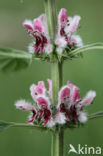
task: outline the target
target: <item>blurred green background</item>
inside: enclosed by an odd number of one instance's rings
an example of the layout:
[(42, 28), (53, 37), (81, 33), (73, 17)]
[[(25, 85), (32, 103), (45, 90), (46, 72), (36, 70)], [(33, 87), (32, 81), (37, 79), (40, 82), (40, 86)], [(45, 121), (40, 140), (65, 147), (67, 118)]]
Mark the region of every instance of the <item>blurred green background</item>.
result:
[[(32, 83), (37, 83), (37, 81), (42, 80), (46, 81), (47, 78), (50, 78), (50, 66), (48, 63), (35, 61), (29, 68), (16, 73), (0, 73), (0, 120), (20, 122), (25, 122), (27, 117), (28, 113), (20, 111), (15, 109), (14, 104), (15, 101), (21, 98), (24, 98), (28, 100), (32, 100), (30, 96), (29, 87)], [(27, 35), (22, 25), (23, 19), (32, 19), (40, 15), (44, 10), (43, 4), (43, 0), (0, 0), (0, 47), (10, 47), (18, 49), (27, 50), (27, 45), (31, 42), (31, 38)], [(91, 89), (96, 90), (97, 94), (94, 104), (87, 108), (88, 112), (92, 113), (103, 109), (103, 51), (96, 50), (85, 53), (83, 58), (76, 59), (72, 61), (65, 62), (64, 69), (64, 80), (65, 84), (68, 79), (72, 81), (77, 84), (80, 88), (81, 94), (84, 96), (87, 91)], [(25, 129), (21, 129), (10, 129), (0, 135), (0, 156), (50, 156), (50, 148), (51, 138), (50, 134), (44, 132), (44, 133), (35, 130), (35, 131)], [(58, 10), (63, 7), (68, 9), (68, 15), (72, 16), (73, 15), (78, 14), (82, 16), (81, 24), (81, 28), (78, 32), (82, 37), (85, 44), (96, 42), (103, 42), (103, 0), (65, 0), (57, 0), (57, 4)], [(77, 147), (78, 144), (92, 146), (101, 146), (103, 149), (103, 118), (90, 121), (86, 124), (85, 128), (76, 129), (72, 131), (68, 129), (65, 134), (65, 156), (68, 156), (69, 144), (70, 143)]]

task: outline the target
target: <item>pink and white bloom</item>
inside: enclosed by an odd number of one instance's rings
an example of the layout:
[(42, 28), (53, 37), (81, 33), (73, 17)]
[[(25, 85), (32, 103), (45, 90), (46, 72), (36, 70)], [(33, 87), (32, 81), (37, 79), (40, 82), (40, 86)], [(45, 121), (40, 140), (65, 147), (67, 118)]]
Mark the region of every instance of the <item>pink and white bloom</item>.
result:
[(45, 87), (45, 85), (43, 81), (39, 81), (37, 85), (33, 84), (31, 85), (30, 90), (31, 95), (35, 103), (36, 107), (36, 110), (35, 108), (31, 103), (24, 101), (26, 100), (21, 100), (17, 101), (15, 105), (16, 105), (16, 108), (23, 110), (32, 112), (29, 117), (29, 119), (28, 123), (35, 123), (36, 120), (38, 120), (44, 125), (48, 127), (51, 127), (55, 125), (55, 123), (52, 115), (52, 111), (50, 107), (51, 103), (50, 101), (52, 93), (51, 88), (52, 90), (52, 84), (51, 80), (48, 79), (48, 85), (49, 87), (48, 91)]
[(50, 102), (48, 98), (44, 96), (38, 96), (37, 100), (37, 104), (39, 109), (38, 114), (38, 118), (42, 119), (44, 121), (43, 124), (44, 125), (48, 124), (49, 121), (49, 125), (50, 124), (52, 116), (52, 113), (50, 107)]
[(45, 85), (43, 81), (39, 81), (37, 85), (33, 84), (30, 86), (30, 92), (32, 97), (35, 102), (37, 97), (39, 95), (45, 95), (46, 90)]
[(59, 112), (58, 112), (55, 117), (55, 123), (61, 124), (65, 124), (66, 122), (66, 118), (64, 114), (65, 113)]
[(72, 18), (73, 17), (69, 17), (68, 18), (66, 9), (62, 8), (59, 13), (58, 18), (58, 31), (55, 41), (56, 46), (57, 44), (57, 51), (60, 55), (63, 51), (65, 47), (66, 48), (68, 46), (75, 46), (79, 47), (83, 45), (83, 43), (81, 37), (78, 35), (74, 35), (74, 34), (77, 30), (79, 27), (79, 22), (81, 18), (81, 17), (77, 15)]
[(16, 102), (15, 105), (17, 109), (19, 109), (27, 111), (31, 111), (32, 113), (29, 118), (28, 123), (33, 123), (35, 119), (37, 111), (34, 106), (30, 103), (24, 100), (20, 100)]
[(28, 33), (33, 37), (35, 38), (35, 42), (33, 42), (33, 43), (29, 45), (29, 48), (30, 52), (34, 53), (36, 52), (40, 53), (44, 52), (51, 53), (52, 51), (52, 44), (50, 42), (50, 38), (48, 34), (48, 29), (47, 25), (46, 18), (45, 14), (43, 14), (37, 18), (33, 20), (33, 22), (30, 20), (25, 20), (23, 23), (24, 27), (26, 28)]
[(62, 87), (59, 93), (59, 102), (57, 107), (58, 111), (64, 114), (66, 118), (67, 121), (71, 121), (71, 120), (75, 122), (76, 123), (78, 123), (78, 121), (82, 123), (87, 121), (87, 115), (86, 113), (82, 111), (85, 106), (90, 105), (93, 101), (96, 95), (96, 92), (94, 91), (89, 91), (84, 99), (81, 98), (80, 94), (79, 89), (76, 85), (69, 81), (68, 80), (67, 86)]
[[(79, 24), (81, 17), (77, 15), (76, 15), (73, 17), (68, 17), (66, 9), (62, 8), (59, 13), (58, 18), (58, 27), (56, 36), (54, 39), (54, 43), (56, 46), (56, 52), (61, 55), (65, 48), (78, 47), (82, 46), (83, 44), (82, 40), (80, 36), (75, 34), (78, 28), (79, 28)], [(26, 28), (29, 35), (35, 38), (35, 41), (31, 43), (30, 44), (28, 47), (29, 52), (32, 53), (37, 53), (42, 54), (40, 53), (44, 52), (48, 54), (52, 52), (53, 50), (53, 44), (51, 44), (50, 36), (49, 35), (47, 21), (46, 16), (44, 13), (37, 18), (32, 21), (30, 20), (26, 20), (23, 22), (23, 26)]]
[(30, 92), (33, 99), (35, 102), (37, 99), (38, 95), (39, 95), (43, 96), (42, 95), (46, 96), (44, 95), (49, 94), (50, 98), (52, 98), (52, 81), (49, 79), (47, 80), (48, 84), (48, 90), (47, 90), (43, 81), (39, 81), (37, 85), (36, 84), (32, 84), (30, 87)]
[(90, 105), (93, 101), (94, 97), (95, 99), (96, 93), (95, 91), (89, 91), (83, 99), (83, 100), (78, 103), (77, 108), (81, 109), (86, 106)]
[[(52, 127), (56, 125), (57, 124), (64, 124), (68, 122), (72, 122), (75, 124), (81, 123), (85, 123), (88, 119), (87, 114), (84, 110), (83, 112), (84, 107), (90, 105), (93, 101), (96, 95), (96, 92), (94, 91), (89, 91), (83, 99), (81, 98), (79, 88), (73, 83), (69, 81), (68, 80), (67, 85), (63, 86), (60, 90), (58, 94), (58, 104), (53, 105), (54, 104), (52, 98), (52, 82), (49, 78), (48, 80), (48, 83), (49, 89), (47, 90), (43, 81), (39, 81), (37, 85), (33, 84), (32, 85), (30, 88), (31, 95), (35, 103), (35, 108), (31, 103), (24, 101), (26, 100), (21, 100), (16, 102), (16, 108), (23, 110), (29, 111), (32, 113), (30, 114), (28, 123), (34, 123), (39, 121), (40, 123), (41, 124), (48, 127)], [(58, 106), (56, 107), (55, 107), (56, 105)]]

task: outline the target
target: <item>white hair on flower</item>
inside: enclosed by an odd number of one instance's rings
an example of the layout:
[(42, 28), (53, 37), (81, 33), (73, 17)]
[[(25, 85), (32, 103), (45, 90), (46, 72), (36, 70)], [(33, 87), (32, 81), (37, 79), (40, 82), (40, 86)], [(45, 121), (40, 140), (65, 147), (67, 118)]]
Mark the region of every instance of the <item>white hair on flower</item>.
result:
[(79, 119), (80, 123), (83, 123), (87, 122), (88, 119), (87, 114), (86, 112), (81, 111), (78, 117), (78, 121)]
[(96, 96), (96, 92), (94, 91), (89, 91), (80, 103), (82, 107), (90, 105), (93, 101)]
[(78, 35), (72, 35), (71, 37), (71, 41), (74, 45), (75, 43), (77, 47), (79, 47), (83, 46), (83, 42), (82, 38)]
[(55, 117), (55, 123), (61, 124), (65, 124), (66, 122), (66, 118), (64, 114), (60, 112), (58, 112)]
[(35, 108), (31, 103), (26, 101), (24, 99), (22, 100), (18, 100), (15, 104), (16, 108), (19, 109), (30, 111), (35, 110)]
[(63, 48), (66, 47), (67, 43), (68, 42), (66, 42), (64, 37), (59, 37), (61, 38), (57, 38), (55, 41), (56, 45), (58, 45), (58, 46)]
[(79, 22), (81, 18), (80, 16), (76, 15), (70, 20), (70, 25), (68, 27), (68, 32), (65, 32), (70, 34), (68, 35), (70, 35), (77, 30), (79, 26)]
[(53, 51), (53, 47), (52, 44), (47, 44), (45, 47), (45, 51), (48, 55), (49, 54)]
[(25, 20), (24, 20), (23, 24), (22, 22), (23, 26), (31, 26), (33, 29), (33, 24), (32, 20), (27, 19)]
[(51, 127), (55, 126), (55, 123), (52, 117), (49, 121), (48, 119), (47, 127), (51, 128)]

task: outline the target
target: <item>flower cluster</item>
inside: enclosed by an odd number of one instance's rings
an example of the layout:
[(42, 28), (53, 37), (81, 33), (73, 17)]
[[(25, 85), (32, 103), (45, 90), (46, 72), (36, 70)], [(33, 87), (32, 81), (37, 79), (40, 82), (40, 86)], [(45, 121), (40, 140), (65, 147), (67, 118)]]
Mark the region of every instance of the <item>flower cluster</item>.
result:
[(85, 123), (88, 119), (87, 113), (84, 110), (83, 112), (84, 107), (90, 105), (93, 101), (96, 95), (95, 91), (89, 91), (86, 96), (82, 99), (80, 95), (79, 89), (76, 85), (69, 81), (68, 80), (67, 85), (63, 86), (60, 90), (58, 94), (58, 103), (56, 104), (53, 103), (52, 96), (52, 81), (50, 80), (48, 80), (48, 90), (47, 90), (43, 81), (39, 81), (37, 85), (33, 84), (31, 85), (30, 90), (31, 95), (34, 101), (34, 105), (24, 100), (20, 100), (16, 102), (16, 108), (23, 110), (30, 111), (31, 113), (29, 117), (28, 123), (32, 123), (42, 125), (49, 127), (52, 127), (58, 124), (63, 124), (70, 123), (77, 124), (81, 123)]
[(77, 15), (72, 18), (67, 16), (67, 10), (62, 8), (59, 13), (58, 18), (57, 34), (55, 34), (54, 44), (53, 41), (51, 44), (50, 35), (49, 37), (48, 27), (47, 23), (46, 16), (47, 15), (43, 14), (37, 18), (33, 20), (33, 22), (30, 20), (25, 20), (23, 23), (23, 24), (26, 28), (28, 33), (34, 38), (35, 38), (35, 41), (29, 45), (29, 52), (37, 54), (37, 56), (41, 54), (41, 53), (45, 53), (47, 55), (55, 51), (58, 55), (62, 55), (62, 53), (66, 51), (67, 53), (68, 54), (70, 50), (74, 49), (83, 45), (83, 43), (81, 38), (79, 35), (75, 35), (76, 30), (80, 27), (79, 26), (80, 16)]

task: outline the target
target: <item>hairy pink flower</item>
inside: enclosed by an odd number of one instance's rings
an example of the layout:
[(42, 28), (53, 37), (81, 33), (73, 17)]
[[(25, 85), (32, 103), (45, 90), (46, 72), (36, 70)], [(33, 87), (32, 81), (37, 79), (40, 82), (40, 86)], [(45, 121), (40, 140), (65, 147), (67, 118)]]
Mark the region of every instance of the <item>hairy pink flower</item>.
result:
[(59, 13), (58, 18), (58, 33), (56, 37), (55, 43), (58, 47), (57, 46), (57, 51), (60, 55), (61, 54), (63, 50), (66, 46), (70, 46), (73, 45), (78, 47), (83, 45), (82, 40), (79, 35), (74, 35), (74, 31), (75, 33), (76, 31), (79, 27), (80, 16), (77, 15), (72, 18), (67, 16), (67, 12), (66, 9), (62, 8)]
[(42, 119), (43, 120), (44, 120), (43, 124), (45, 125), (48, 124), (48, 123), (51, 119), (52, 117), (52, 113), (50, 107), (50, 102), (48, 98), (44, 96), (38, 96), (37, 100), (37, 104), (39, 108), (39, 116), (38, 117)]
[(25, 20), (23, 24), (27, 31), (31, 36), (35, 38), (35, 42), (32, 43), (28, 46), (29, 52), (34, 53), (42, 54), (40, 53), (44, 52), (48, 54), (52, 52), (53, 50), (53, 46), (56, 45), (56, 52), (59, 54), (63, 54), (61, 53), (65, 50), (64, 49), (73, 47), (73, 48), (82, 46), (83, 44), (81, 37), (78, 35), (73, 34), (76, 32), (79, 27), (79, 22), (81, 18), (80, 16), (76, 15), (73, 17), (68, 17), (66, 9), (62, 8), (59, 13), (58, 18), (58, 26), (57, 33), (54, 35), (56, 36), (52, 42), (54, 42), (54, 44), (50, 44), (52, 43), (51, 42), (48, 30), (46, 15), (44, 14), (41, 15), (37, 18), (32, 21), (30, 20)]
[(81, 109), (86, 106), (90, 105), (93, 101), (96, 95), (96, 92), (94, 91), (89, 91), (83, 99), (83, 100), (78, 103), (77, 107)]
[[(48, 79), (48, 83), (49, 89), (48, 91), (45, 87), (45, 85), (43, 81), (39, 81), (37, 85), (33, 84), (31, 85), (30, 89), (31, 95), (37, 106), (35, 110), (35, 107), (34, 106), (24, 100), (17, 101), (16, 104), (15, 104), (18, 109), (27, 110), (27, 111), (31, 111), (33, 113), (29, 116), (29, 120), (28, 123), (32, 123), (36, 121), (35, 120), (39, 119), (43, 124), (43, 125), (47, 125), (49, 127), (50, 125), (50, 127), (54, 125), (55, 125), (55, 123), (52, 117), (52, 112), (50, 106), (51, 104), (49, 98), (51, 98), (52, 92), (52, 81)], [(47, 96), (48, 94), (48, 98)]]
[(37, 111), (33, 105), (30, 105), (32, 104), (24, 100), (20, 100), (16, 102), (15, 105), (17, 109), (19, 109), (27, 111), (31, 111), (32, 113), (32, 114), (29, 118), (28, 124), (29, 123), (30, 123), (34, 122)]
[(33, 113), (29, 116), (29, 123), (34, 123), (37, 121), (48, 127), (51, 127), (55, 125), (56, 124), (64, 124), (67, 122), (72, 122), (76, 124), (80, 123), (84, 123), (88, 120), (87, 113), (86, 114), (83, 110), (85, 106), (90, 105), (93, 101), (96, 95), (96, 92), (94, 91), (89, 91), (86, 96), (82, 99), (80, 95), (79, 88), (73, 83), (69, 81), (68, 80), (67, 85), (63, 86), (60, 90), (58, 94), (58, 101), (57, 108), (53, 106), (52, 93), (52, 82), (49, 78), (48, 81), (48, 83), (49, 89), (47, 90), (43, 81), (39, 81), (37, 85), (33, 84), (30, 88), (31, 95), (35, 103), (36, 107), (36, 110), (34, 106), (24, 100), (17, 101), (15, 105), (19, 109), (30, 111)]
[[(96, 92), (94, 91), (89, 91), (84, 99), (81, 99), (81, 98), (80, 94), (79, 89), (76, 85), (69, 81), (68, 80), (67, 86), (62, 87), (59, 93), (59, 102), (57, 108), (59, 112), (64, 113), (65, 116), (67, 121), (70, 121), (71, 118), (76, 124), (79, 121), (84, 122), (87, 120), (87, 114), (82, 111), (83, 107), (84, 107), (92, 103), (96, 95)], [(82, 121), (82, 117), (83, 117), (83, 121)]]
[(43, 96), (38, 96), (37, 99), (37, 103), (39, 108), (46, 107), (44, 108), (49, 108), (50, 104), (49, 99), (47, 97)]
[(31, 53), (31, 50), (33, 50), (32, 53), (34, 52), (34, 53), (36, 52), (41, 53), (45, 51), (48, 53), (52, 52), (52, 46), (50, 42), (50, 38), (48, 34), (48, 30), (47, 25), (46, 18), (45, 14), (42, 14), (42, 15), (35, 19), (34, 19), (33, 23), (31, 20), (25, 20), (23, 23), (23, 24), (27, 30), (28, 33), (35, 38), (35, 44), (34, 41), (32, 46), (32, 43), (29, 47)]
[(37, 85), (33, 84), (30, 86), (30, 89), (31, 95), (34, 101), (36, 101), (37, 96), (40, 95), (45, 95), (45, 93), (46, 89), (43, 81), (39, 81)]

